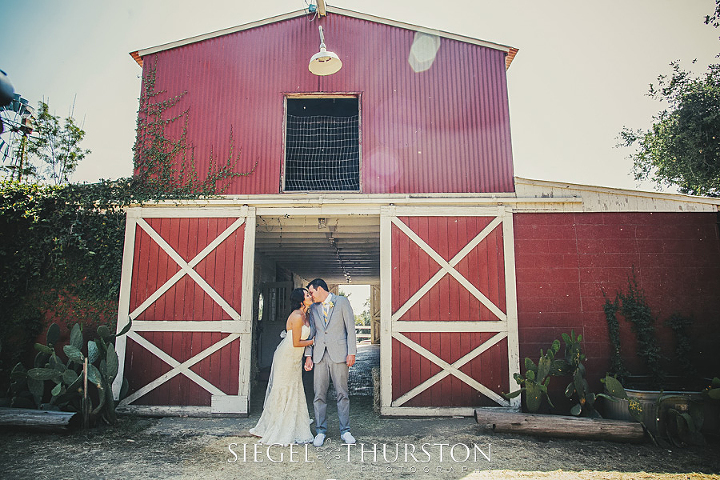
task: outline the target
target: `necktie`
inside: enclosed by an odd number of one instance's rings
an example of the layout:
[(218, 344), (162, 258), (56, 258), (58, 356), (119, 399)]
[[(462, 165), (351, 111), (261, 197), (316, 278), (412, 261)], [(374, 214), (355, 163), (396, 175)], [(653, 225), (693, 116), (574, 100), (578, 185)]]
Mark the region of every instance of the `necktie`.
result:
[(323, 310), (325, 326), (327, 326), (328, 322), (328, 311), (329, 309), (327, 304), (323, 304)]

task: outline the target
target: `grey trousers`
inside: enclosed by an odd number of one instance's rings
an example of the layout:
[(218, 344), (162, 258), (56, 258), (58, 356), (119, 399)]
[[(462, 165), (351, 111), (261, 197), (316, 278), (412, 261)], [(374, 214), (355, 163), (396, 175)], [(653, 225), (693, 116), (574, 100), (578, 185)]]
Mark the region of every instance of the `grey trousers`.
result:
[(314, 365), (314, 410), (315, 416), (316, 434), (321, 433), (326, 434), (327, 430), (327, 394), (329, 387), (329, 383), (331, 378), (337, 395), (337, 406), (339, 421), (340, 433), (350, 432), (349, 419), (348, 372), (349, 368), (345, 362), (339, 363), (332, 362), (326, 353), (321, 361)]

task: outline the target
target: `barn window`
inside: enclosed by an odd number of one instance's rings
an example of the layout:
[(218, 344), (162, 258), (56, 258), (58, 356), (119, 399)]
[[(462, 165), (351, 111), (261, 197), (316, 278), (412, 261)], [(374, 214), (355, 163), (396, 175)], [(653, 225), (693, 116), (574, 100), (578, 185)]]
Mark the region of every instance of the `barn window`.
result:
[(320, 98), (288, 98), (286, 103), (285, 162), (284, 191), (360, 191), (359, 176), (360, 151), (359, 134), (359, 102), (357, 97), (324, 97)]

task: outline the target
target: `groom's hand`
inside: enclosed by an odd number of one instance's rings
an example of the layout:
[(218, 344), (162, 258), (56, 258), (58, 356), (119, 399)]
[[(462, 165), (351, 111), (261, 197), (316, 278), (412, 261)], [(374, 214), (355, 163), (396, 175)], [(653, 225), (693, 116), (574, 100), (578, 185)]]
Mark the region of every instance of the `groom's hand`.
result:
[(355, 355), (348, 355), (346, 358), (346, 363), (348, 367), (352, 367), (354, 365), (355, 361)]
[(305, 371), (311, 371), (313, 367), (313, 364), (312, 357), (307, 355), (304, 367)]

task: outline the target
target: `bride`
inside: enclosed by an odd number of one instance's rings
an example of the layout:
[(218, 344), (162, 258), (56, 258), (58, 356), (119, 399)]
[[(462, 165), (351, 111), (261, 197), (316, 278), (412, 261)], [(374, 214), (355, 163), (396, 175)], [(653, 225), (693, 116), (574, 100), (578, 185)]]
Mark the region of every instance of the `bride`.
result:
[(305, 347), (315, 344), (313, 339), (308, 339), (311, 330), (306, 314), (308, 308), (313, 302), (311, 296), (305, 288), (295, 288), (290, 295), (290, 304), (293, 310), (286, 322), (287, 333), (275, 351), (262, 414), (256, 426), (248, 431), (261, 438), (258, 442), (270, 445), (288, 445), (292, 443), (305, 443), (312, 442), (314, 438), (310, 430), (310, 421), (302, 378), (301, 361)]

